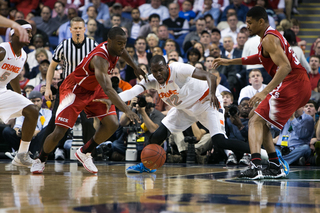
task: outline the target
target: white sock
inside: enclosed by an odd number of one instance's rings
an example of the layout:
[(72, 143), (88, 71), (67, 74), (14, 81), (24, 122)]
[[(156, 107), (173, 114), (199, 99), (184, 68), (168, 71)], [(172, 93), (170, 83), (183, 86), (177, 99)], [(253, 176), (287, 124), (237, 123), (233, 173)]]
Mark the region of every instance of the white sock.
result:
[(265, 149), (261, 149), (261, 159), (264, 159), (268, 161), (269, 160), (267, 151)]
[(235, 154), (230, 150), (224, 150), (225, 154), (228, 156), (231, 154)]
[(29, 142), (23, 141), (21, 140), (19, 148), (18, 153), (28, 152), (29, 151), (30, 141)]

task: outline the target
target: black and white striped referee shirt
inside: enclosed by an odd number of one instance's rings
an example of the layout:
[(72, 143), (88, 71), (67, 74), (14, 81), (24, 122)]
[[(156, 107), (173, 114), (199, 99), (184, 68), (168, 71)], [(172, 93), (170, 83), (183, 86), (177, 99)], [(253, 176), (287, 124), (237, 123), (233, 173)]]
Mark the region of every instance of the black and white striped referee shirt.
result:
[(95, 42), (95, 41), (87, 37), (85, 37), (84, 41), (80, 47), (76, 47), (76, 46), (72, 39), (70, 38), (61, 42), (57, 47), (54, 52), (53, 56), (53, 60), (58, 63), (62, 60), (64, 60), (64, 65), (63, 69), (62, 78), (64, 79), (74, 71), (76, 67), (83, 59), (86, 56), (99, 44)]

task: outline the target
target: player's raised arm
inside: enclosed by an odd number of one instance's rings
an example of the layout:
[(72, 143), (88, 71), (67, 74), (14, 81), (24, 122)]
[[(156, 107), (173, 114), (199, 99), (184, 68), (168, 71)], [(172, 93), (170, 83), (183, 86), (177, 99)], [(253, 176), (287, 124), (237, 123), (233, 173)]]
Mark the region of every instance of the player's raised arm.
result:
[(148, 80), (147, 76), (148, 76), (145, 72), (134, 63), (131, 57), (128, 53), (126, 49), (125, 48), (121, 56), (128, 64), (129, 65), (134, 69), (134, 72), (137, 78), (141, 79), (140, 80), (144, 79), (146, 81)]
[(136, 120), (140, 122), (140, 120), (137, 114), (133, 113), (129, 108), (120, 98), (115, 90), (113, 89), (111, 80), (108, 74), (108, 71), (109, 65), (108, 61), (98, 56), (94, 56), (91, 61), (90, 63), (90, 67), (92, 67), (95, 71), (95, 76), (97, 80), (101, 86), (106, 95), (107, 95), (115, 106), (126, 114), (129, 119), (133, 122)]
[(269, 93), (280, 84), (289, 73), (290, 73), (291, 69), (290, 63), (281, 46), (280, 41), (278, 38), (272, 35), (268, 35), (263, 39), (262, 44), (262, 48), (263, 46), (264, 53), (268, 54), (274, 63), (278, 66), (278, 70), (273, 78), (265, 88), (265, 89), (250, 99), (249, 104), (252, 106), (256, 104), (257, 102), (261, 102), (267, 95)]
[(206, 80), (208, 83), (211, 97), (210, 98), (210, 104), (218, 109), (219, 109), (219, 102), (215, 94), (216, 92), (216, 86), (217, 88), (216, 81), (216, 76), (215, 76), (212, 74), (201, 69), (195, 68), (194, 73), (193, 71), (192, 77), (201, 80)]
[(215, 60), (214, 58), (213, 64), (213, 68), (215, 69), (221, 65), (227, 66), (230, 65), (242, 65), (242, 60), (241, 58), (231, 59), (220, 58), (216, 58)]
[(22, 27), (17, 23), (0, 15), (0, 26), (4, 27), (11, 28), (18, 31), (19, 37), (20, 42), (28, 42), (29, 40), (29, 36), (25, 28)]

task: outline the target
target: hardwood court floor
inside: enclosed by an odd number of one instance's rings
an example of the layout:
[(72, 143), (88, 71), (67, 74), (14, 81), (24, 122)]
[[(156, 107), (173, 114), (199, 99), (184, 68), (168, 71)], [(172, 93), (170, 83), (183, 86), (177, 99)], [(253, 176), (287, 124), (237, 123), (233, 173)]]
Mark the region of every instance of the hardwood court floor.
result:
[(12, 166), (9, 161), (3, 159), (0, 163), (0, 212), (18, 213), (23, 212), (58, 212), (125, 213), (159, 212), (163, 213), (176, 212), (244, 212), (248, 213), (265, 212), (320, 212), (320, 169), (313, 167), (292, 167), (291, 172), (287, 179), (256, 181), (244, 181), (236, 178), (243, 167), (204, 166), (180, 164), (166, 164), (154, 174), (125, 174), (125, 168), (133, 164), (119, 163), (96, 163), (99, 170), (98, 175), (92, 175), (74, 161), (61, 163), (49, 161), (43, 175), (31, 175), (28, 169)]

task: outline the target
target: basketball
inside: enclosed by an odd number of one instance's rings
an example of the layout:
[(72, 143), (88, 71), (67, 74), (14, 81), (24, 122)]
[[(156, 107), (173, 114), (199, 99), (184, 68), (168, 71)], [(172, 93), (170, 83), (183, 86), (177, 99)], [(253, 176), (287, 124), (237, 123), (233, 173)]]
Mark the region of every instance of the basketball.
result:
[(141, 161), (147, 169), (157, 169), (159, 168), (165, 163), (166, 159), (166, 153), (164, 149), (160, 146), (156, 144), (149, 144), (142, 150), (141, 157)]

